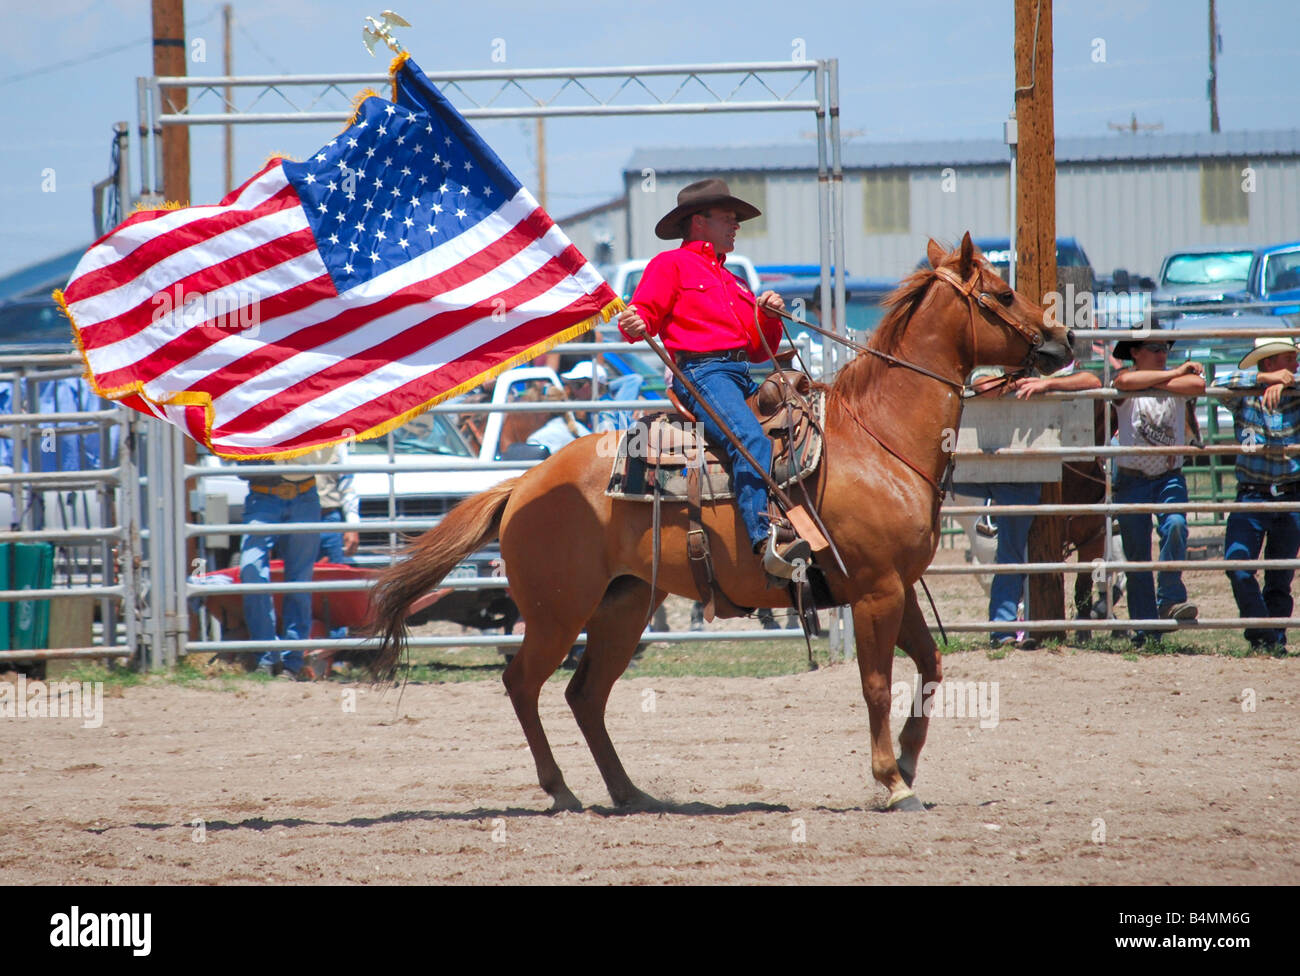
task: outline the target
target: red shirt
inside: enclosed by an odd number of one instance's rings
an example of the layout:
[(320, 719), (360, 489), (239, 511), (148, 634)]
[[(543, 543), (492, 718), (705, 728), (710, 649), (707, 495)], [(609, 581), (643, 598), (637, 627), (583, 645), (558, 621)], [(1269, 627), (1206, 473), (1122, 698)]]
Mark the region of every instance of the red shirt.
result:
[[(649, 262), (631, 300), (647, 327), (648, 335), (661, 336), (665, 348), (673, 352), (703, 353), (745, 348), (752, 362), (764, 362), (768, 357), (755, 331), (756, 296), (725, 268), (711, 243), (693, 240), (674, 250), (661, 253)], [(760, 311), (758, 317), (770, 347), (775, 350), (782, 336), (779, 317)]]

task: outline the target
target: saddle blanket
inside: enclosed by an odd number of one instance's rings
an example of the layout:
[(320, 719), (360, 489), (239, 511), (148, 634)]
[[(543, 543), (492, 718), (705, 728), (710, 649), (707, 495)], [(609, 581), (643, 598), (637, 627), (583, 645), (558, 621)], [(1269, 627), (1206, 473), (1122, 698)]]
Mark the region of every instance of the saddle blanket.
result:
[[(701, 501), (720, 501), (734, 498), (734, 488), (729, 466), (719, 447), (710, 443), (701, 457), (700, 446), (704, 439), (702, 428), (678, 415), (665, 413), (642, 418), (625, 432), (619, 442), (606, 494), (622, 500), (652, 502), (657, 483), (662, 501), (686, 501), (688, 472), (699, 468), (701, 477)], [(777, 484), (784, 488), (807, 477), (817, 468), (821, 458), (824, 393), (818, 389), (809, 398), (810, 412), (797, 411), (794, 423), (793, 449), (790, 448), (790, 424), (765, 425), (773, 441), (773, 460), (770, 473)]]

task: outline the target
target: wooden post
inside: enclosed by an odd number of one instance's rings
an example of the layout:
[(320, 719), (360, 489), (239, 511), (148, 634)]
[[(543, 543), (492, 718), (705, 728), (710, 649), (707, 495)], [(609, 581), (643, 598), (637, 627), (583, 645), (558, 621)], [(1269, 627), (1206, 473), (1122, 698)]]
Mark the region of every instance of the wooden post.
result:
[[(1015, 0), (1015, 104), (1018, 126), (1016, 193), (1017, 289), (1033, 301), (1044, 303), (1047, 295), (1057, 291), (1053, 91), (1052, 0)], [(1065, 615), (1063, 574), (1029, 574), (1028, 619), (1063, 619)], [(1033, 522), (1027, 555), (1030, 562), (1058, 562), (1062, 553), (1062, 529), (1060, 517), (1037, 516)], [(1060, 504), (1061, 487), (1059, 482), (1043, 485), (1042, 503)], [(1064, 639), (1064, 632), (1034, 635), (1046, 639)]]

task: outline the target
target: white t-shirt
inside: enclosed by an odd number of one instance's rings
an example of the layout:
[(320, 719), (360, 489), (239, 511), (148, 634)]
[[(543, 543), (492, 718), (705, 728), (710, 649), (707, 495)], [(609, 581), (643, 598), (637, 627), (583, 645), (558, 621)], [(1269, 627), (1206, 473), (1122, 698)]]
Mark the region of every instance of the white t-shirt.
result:
[[(1133, 396), (1118, 403), (1118, 441), (1120, 446), (1134, 447), (1159, 446), (1181, 446), (1186, 444), (1186, 398), (1173, 396)], [(1136, 455), (1123, 457), (1119, 462), (1119, 467), (1149, 477), (1180, 468), (1183, 462), (1183, 455)]]

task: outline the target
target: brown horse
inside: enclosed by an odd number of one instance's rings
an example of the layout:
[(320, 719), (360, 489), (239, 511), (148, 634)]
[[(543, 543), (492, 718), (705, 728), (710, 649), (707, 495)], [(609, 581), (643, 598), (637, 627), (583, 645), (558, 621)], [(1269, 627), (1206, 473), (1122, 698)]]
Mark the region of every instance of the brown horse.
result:
[[(930, 242), (931, 269), (909, 276), (890, 298), (891, 310), (875, 331), (869, 347), (892, 358), (863, 354), (845, 366), (831, 388), (826, 411), (824, 461), (810, 488), (849, 573), (823, 561), (825, 578), (835, 602), (852, 607), (859, 673), (869, 712), (873, 775), (889, 792), (889, 808), (924, 809), (910, 788), (928, 729), (928, 715), (909, 716), (900, 735), (901, 756), (896, 762), (890, 731), (893, 650), (898, 644), (913, 658), (924, 682), (941, 682), (941, 660), (912, 590), (938, 546), (938, 483), (948, 463), (947, 447), (960, 423), (962, 382), (977, 362), (1018, 366), (1033, 361), (1055, 370), (1069, 360), (1065, 329), (1047, 324), (1042, 310), (1011, 289), (989, 267), (967, 235), (951, 255)], [(375, 667), (390, 675), (405, 648), (405, 607), (435, 585), (467, 554), (498, 535), (514, 598), (527, 625), (523, 643), (503, 678), (536, 764), (540, 784), (559, 809), (582, 809), (556, 763), (538, 715), (539, 691), (586, 626), (588, 647), (565, 695), (617, 807), (664, 808), (630, 781), (607, 733), (604, 716), (608, 694), (636, 650), (648, 612), (669, 592), (693, 597), (697, 591), (686, 558), (686, 507), (665, 507), (657, 588), (652, 590), (652, 505), (609, 498), (605, 493), (617, 433), (582, 437), (524, 475), (464, 501), (408, 549), (409, 557), (385, 571), (372, 594), (374, 630), (383, 636)], [(787, 591), (769, 588), (733, 503), (707, 505), (704, 514), (717, 581), (734, 603), (754, 607), (788, 607)]]

